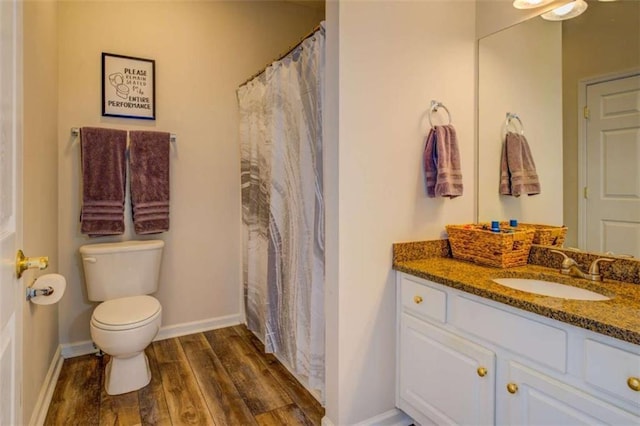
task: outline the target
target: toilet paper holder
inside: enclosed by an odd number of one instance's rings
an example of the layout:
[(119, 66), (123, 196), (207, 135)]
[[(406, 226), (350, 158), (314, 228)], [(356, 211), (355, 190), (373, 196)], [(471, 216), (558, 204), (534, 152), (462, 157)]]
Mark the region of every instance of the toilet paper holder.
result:
[(37, 305), (49, 305), (57, 303), (60, 301), (65, 292), (66, 286), (66, 280), (61, 274), (45, 274), (37, 278), (26, 290), (26, 300)]
[(26, 300), (29, 301), (33, 298), (37, 296), (48, 296), (53, 295), (54, 291), (53, 287), (49, 286), (46, 288), (36, 288), (30, 287), (26, 288)]

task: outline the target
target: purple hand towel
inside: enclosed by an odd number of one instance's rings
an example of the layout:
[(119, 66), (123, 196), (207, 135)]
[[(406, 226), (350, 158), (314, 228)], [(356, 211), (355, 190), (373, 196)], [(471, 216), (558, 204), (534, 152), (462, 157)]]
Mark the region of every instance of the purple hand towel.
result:
[(443, 126), (435, 126), (430, 130), (424, 152), (423, 159), (427, 191), (427, 195), (430, 197), (440, 196), (453, 198), (462, 195), (463, 191), (463, 186), (460, 165), (460, 158), (457, 137), (455, 129), (452, 125), (447, 125)]
[(527, 141), (524, 135), (512, 132), (508, 132), (503, 146), (501, 162), (500, 194), (518, 197), (523, 194), (532, 195), (540, 194), (541, 188), (534, 161)]
[(101, 128), (81, 127), (82, 187), (81, 232), (90, 236), (118, 235), (124, 233), (124, 212), (126, 169), (126, 131)]
[(434, 158), (435, 149), (437, 142), (437, 136), (436, 128), (431, 128), (428, 134), (423, 156), (423, 163), (427, 194), (430, 197), (435, 197), (435, 188), (437, 181), (437, 167)]
[(130, 165), (131, 181), (130, 185), (134, 227), (136, 234), (151, 234), (169, 231), (169, 209), (170, 193), (169, 180), (170, 134), (165, 132), (145, 131), (130, 131)]

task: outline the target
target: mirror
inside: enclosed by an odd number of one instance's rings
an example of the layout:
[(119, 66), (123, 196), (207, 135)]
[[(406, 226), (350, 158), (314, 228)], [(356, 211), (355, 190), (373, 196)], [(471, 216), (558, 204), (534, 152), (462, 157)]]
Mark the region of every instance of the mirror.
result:
[[(569, 228), (565, 245), (595, 252), (630, 253), (640, 258), (640, 175), (638, 163), (640, 154), (640, 1), (599, 2), (590, 0), (588, 9), (580, 16), (566, 21), (551, 22), (535, 17), (479, 40), (478, 75), (478, 221), (517, 219), (522, 223), (565, 225)], [(618, 132), (609, 147), (600, 147), (600, 160), (593, 164), (593, 153), (587, 158), (586, 133), (590, 131), (579, 113), (587, 98), (587, 89), (596, 83), (617, 78), (630, 78), (631, 89), (615, 89), (616, 97), (600, 102), (612, 108), (617, 101), (618, 115), (628, 117), (623, 132)], [(514, 197), (499, 194), (501, 153), (506, 130), (521, 131), (517, 120), (506, 127), (506, 115), (509, 111), (519, 116), (534, 160), (542, 191), (538, 195)], [(598, 238), (607, 237), (609, 241), (590, 242), (585, 218), (592, 209), (583, 198), (583, 190), (596, 171), (604, 176), (606, 190), (626, 203), (606, 209), (626, 212), (627, 218), (623, 226), (611, 225), (608, 235), (604, 221), (599, 222)], [(621, 187), (608, 188), (617, 179)], [(621, 240), (612, 246), (614, 236)], [(611, 163), (610, 169), (602, 169)]]

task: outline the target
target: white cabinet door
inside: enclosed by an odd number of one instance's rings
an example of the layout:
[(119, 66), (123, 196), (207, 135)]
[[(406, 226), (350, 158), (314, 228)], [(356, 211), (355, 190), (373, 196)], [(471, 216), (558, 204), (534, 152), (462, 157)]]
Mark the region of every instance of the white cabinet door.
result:
[[(402, 314), (400, 327), (399, 370), (399, 407), (405, 410), (422, 424), (453, 425), (492, 425), (494, 421), (495, 369), (495, 356), (492, 351), (406, 314)], [(408, 403), (413, 407), (407, 407), (404, 403)]]
[[(636, 425), (640, 424), (640, 418), (585, 393), (577, 389), (515, 362), (509, 362), (508, 383), (499, 385), (497, 392), (501, 393), (498, 397), (505, 401), (508, 418), (504, 423), (511, 425), (553, 426), (560, 425)], [(511, 385), (511, 390), (507, 389), (507, 385)]]

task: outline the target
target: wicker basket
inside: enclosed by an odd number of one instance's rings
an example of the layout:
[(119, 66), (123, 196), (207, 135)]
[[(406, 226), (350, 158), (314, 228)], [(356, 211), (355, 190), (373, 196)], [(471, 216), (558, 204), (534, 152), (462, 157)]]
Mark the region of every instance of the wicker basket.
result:
[(535, 231), (533, 240), (533, 244), (561, 247), (564, 243), (567, 231), (567, 226), (556, 226), (537, 224), (520, 223), (517, 227), (530, 228)]
[(476, 224), (472, 225), (446, 225), (452, 252), (454, 258), (470, 261), (480, 264), (503, 268), (526, 265), (534, 234), (534, 228), (518, 229), (512, 232), (490, 232), (488, 225)]

